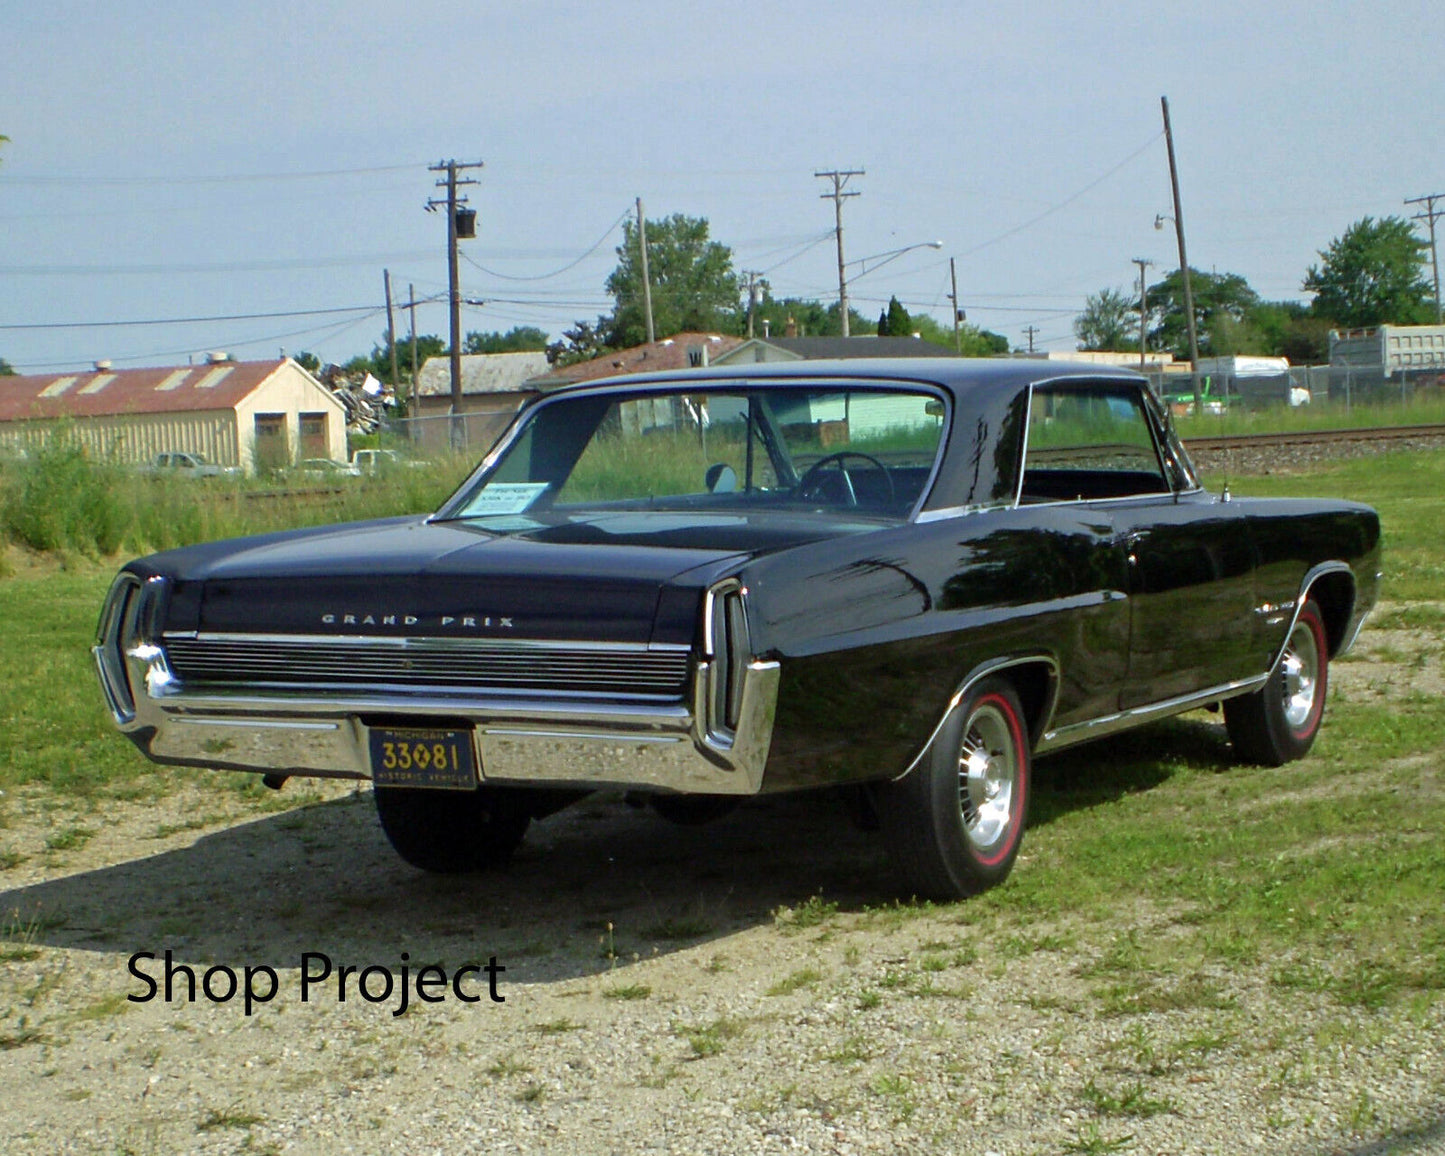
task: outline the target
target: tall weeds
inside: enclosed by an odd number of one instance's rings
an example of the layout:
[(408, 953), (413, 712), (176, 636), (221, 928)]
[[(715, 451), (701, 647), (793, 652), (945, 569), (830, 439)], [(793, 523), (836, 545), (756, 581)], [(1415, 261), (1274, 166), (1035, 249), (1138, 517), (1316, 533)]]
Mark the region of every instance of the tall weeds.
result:
[(82, 445), (62, 432), (32, 448), (27, 459), (7, 464), (3, 478), (3, 529), (8, 538), (41, 552), (76, 552), (88, 555), (108, 555), (120, 550), (133, 519), (123, 487), (124, 470), (112, 463), (91, 461)]
[(26, 458), (0, 461), (0, 537), (39, 552), (107, 558), (122, 552), (137, 554), (217, 539), (329, 523), (435, 510), (464, 476), (472, 463), (458, 458), (434, 463), (425, 468), (399, 469), (333, 486), (319, 485), (312, 479), (199, 479), (150, 475), (114, 462), (92, 458), (81, 444), (61, 431), (44, 442), (30, 447)]

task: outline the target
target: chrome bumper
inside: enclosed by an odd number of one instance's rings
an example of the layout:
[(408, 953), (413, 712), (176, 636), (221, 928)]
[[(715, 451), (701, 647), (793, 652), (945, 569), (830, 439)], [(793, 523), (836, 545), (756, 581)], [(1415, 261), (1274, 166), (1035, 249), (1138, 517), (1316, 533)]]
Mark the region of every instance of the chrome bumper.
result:
[(760, 791), (772, 733), (780, 674), (777, 662), (752, 661), (741, 667), (735, 726), (722, 726), (716, 719), (718, 664), (713, 658), (696, 663), (687, 700), (671, 703), (552, 699), (528, 696), (435, 692), (346, 693), (190, 691), (176, 679), (156, 638), (161, 579), (146, 582), (122, 573), (108, 596), (93, 652), (102, 687), (116, 725), (155, 762), (305, 776), (371, 778), (367, 719), (439, 721), (472, 727), (476, 758), (484, 782), (534, 786), (619, 787), (688, 793), (749, 795)]

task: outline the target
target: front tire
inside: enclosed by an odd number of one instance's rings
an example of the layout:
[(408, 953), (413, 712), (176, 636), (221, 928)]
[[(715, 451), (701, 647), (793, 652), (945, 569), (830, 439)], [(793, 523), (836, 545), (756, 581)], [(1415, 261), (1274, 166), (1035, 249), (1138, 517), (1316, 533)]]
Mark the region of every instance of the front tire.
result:
[(428, 872), (446, 874), (474, 872), (505, 863), (521, 842), (531, 819), (531, 809), (520, 791), (492, 787), (465, 791), (378, 786), (373, 792), (381, 825), (393, 848), (408, 864)]
[(1275, 767), (1304, 756), (1310, 749), (1321, 725), (1328, 681), (1328, 644), (1318, 603), (1309, 599), (1299, 612), (1280, 658), (1261, 691), (1227, 700), (1224, 704), (1225, 724), (1232, 745), (1241, 761)]
[(1018, 695), (1007, 681), (994, 678), (982, 680), (948, 717), (920, 766), (902, 780), (882, 785), (876, 792), (878, 820), (891, 856), (915, 895), (949, 901), (977, 893), (1006, 879), (1018, 853), (1026, 821), (1031, 782), (1031, 762), (1027, 728)]

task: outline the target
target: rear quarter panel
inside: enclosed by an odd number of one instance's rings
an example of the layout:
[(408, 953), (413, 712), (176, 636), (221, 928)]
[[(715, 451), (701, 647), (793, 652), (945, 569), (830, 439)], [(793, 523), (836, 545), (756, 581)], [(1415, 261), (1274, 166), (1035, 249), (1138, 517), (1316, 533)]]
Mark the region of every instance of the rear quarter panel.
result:
[(991, 511), (817, 543), (757, 560), (741, 575), (749, 591), (754, 651), (781, 662), (782, 678), (765, 791), (824, 785), (900, 774), (922, 750), (958, 687), (982, 662), (1015, 656), (1049, 655), (1062, 671), (1056, 718), (1062, 720), (1110, 711), (1127, 666), (1128, 620), (1123, 556), (1107, 523), (1089, 524), (1084, 510), (1044, 508)]
[[(1244, 513), (1257, 560), (1256, 591), (1264, 626), (1260, 634), (1260, 665), (1265, 668), (1281, 646), (1293, 615), (1295, 604), (1312, 572), (1341, 562), (1349, 568), (1350, 581), (1344, 585), (1337, 579), (1316, 591), (1332, 604), (1324, 606), (1333, 649), (1352, 640), (1361, 621), (1378, 599), (1382, 545), (1379, 515), (1368, 505), (1334, 500), (1243, 498), (1234, 500)], [(1283, 616), (1272, 608), (1285, 608)]]

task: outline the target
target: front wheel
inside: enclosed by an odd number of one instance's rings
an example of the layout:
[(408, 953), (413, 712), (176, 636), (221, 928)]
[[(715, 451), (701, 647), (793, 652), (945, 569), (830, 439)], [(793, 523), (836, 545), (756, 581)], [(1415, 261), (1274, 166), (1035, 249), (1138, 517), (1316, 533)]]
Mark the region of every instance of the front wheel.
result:
[(1274, 767), (1304, 756), (1311, 747), (1321, 723), (1328, 682), (1328, 645), (1318, 604), (1310, 599), (1302, 608), (1293, 625), (1280, 658), (1261, 691), (1224, 701), (1225, 726), (1236, 753), (1243, 761)]
[(974, 894), (1002, 881), (1008, 875), (1019, 850), (1026, 819), (1031, 780), (1030, 749), (1021, 704), (1012, 686), (1000, 678), (983, 679), (948, 717), (920, 766), (901, 781), (880, 785), (875, 795), (880, 826), (890, 854), (915, 894), (924, 898), (950, 900)]
[(394, 850), (410, 865), (429, 872), (447, 874), (473, 872), (504, 863), (521, 842), (531, 818), (531, 808), (521, 791), (493, 787), (464, 791), (377, 786), (373, 792), (381, 825)]

